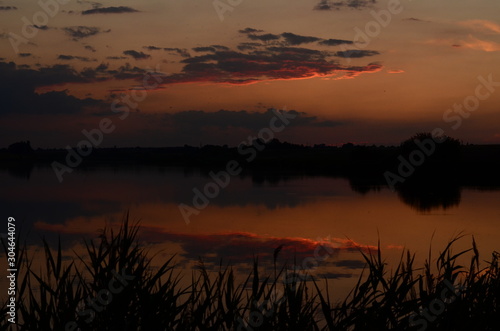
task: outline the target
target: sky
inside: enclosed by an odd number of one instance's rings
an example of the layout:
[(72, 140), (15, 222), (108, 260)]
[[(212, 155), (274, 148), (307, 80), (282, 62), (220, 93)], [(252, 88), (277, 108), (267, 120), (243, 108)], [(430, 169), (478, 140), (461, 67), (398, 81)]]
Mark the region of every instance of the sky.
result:
[[(496, 0), (389, 0), (207, 0), (90, 1), (58, 0), (0, 0), (0, 149), (20, 140), (30, 140), (34, 148), (62, 148), (76, 145), (87, 138), (85, 132), (103, 131), (99, 147), (150, 147), (210, 144), (225, 144), (236, 146), (269, 127), (273, 109), (291, 112), (295, 116), (275, 138), (294, 143), (339, 145), (349, 142), (360, 144), (397, 144), (418, 132), (428, 132), (440, 127), (447, 135), (475, 144), (500, 143), (500, 69), (498, 62), (500, 51), (500, 3)], [(112, 131), (101, 128), (103, 121), (113, 126)]]

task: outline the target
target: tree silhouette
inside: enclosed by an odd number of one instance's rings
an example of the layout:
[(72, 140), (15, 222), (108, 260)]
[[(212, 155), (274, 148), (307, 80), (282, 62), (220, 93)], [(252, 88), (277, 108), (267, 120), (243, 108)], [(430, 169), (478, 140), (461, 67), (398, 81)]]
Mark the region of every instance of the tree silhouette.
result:
[(34, 152), (33, 148), (32, 148), (29, 140), (27, 141), (23, 141), (14, 143), (10, 145), (9, 144), (8, 150), (10, 153), (19, 154), (30, 154)]
[(430, 133), (417, 133), (410, 138), (402, 142), (400, 146), (402, 154), (406, 156), (416, 150), (421, 150), (423, 144), (430, 144), (434, 145), (434, 151), (427, 156), (434, 159), (445, 159), (449, 160), (458, 158), (460, 150), (462, 143), (460, 140), (452, 138), (448, 136), (444, 135), (440, 137), (435, 137)]

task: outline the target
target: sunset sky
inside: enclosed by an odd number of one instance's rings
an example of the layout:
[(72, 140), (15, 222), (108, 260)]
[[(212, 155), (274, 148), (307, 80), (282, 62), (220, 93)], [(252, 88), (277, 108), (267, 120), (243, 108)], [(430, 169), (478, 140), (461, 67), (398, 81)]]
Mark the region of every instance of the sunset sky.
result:
[[(272, 108), (294, 110), (298, 115), (277, 138), (295, 143), (312, 144), (323, 143), (335, 145), (351, 142), (362, 144), (397, 144), (415, 133), (440, 128), (448, 135), (470, 143), (500, 143), (500, 2), (496, 0), (405, 0), (399, 1), (355, 0), (207, 0), (87, 1), (47, 0), (45, 10), (33, 0), (1, 0), (0, 5), (0, 149), (18, 140), (30, 140), (34, 148), (74, 146), (84, 138), (82, 131), (96, 129), (103, 118), (109, 118), (117, 129), (104, 136), (102, 147), (165, 146), (215, 144), (235, 146), (268, 125)], [(448, 110), (465, 102), (479, 100), (476, 111), (457, 113)]]

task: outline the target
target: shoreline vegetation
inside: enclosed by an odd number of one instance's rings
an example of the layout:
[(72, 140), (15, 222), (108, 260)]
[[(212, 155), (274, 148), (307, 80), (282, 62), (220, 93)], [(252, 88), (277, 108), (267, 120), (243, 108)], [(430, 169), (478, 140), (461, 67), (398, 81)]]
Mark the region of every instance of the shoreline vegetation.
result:
[(32, 149), (29, 141), (15, 143), (6, 148), (0, 150), (0, 168), (7, 171), (14, 176), (28, 178), (35, 167), (53, 167), (54, 161), (73, 170), (89, 170), (99, 167), (125, 168), (129, 167), (146, 166), (195, 168), (207, 175), (211, 171), (223, 170), (228, 162), (234, 160), (243, 168), (241, 176), (250, 176), (256, 181), (279, 181), (295, 175), (318, 176), (331, 176), (347, 178), (361, 191), (388, 185), (386, 173), (391, 172), (405, 179), (403, 183), (395, 181), (397, 187), (421, 183), (424, 178), (426, 186), (432, 184), (439, 185), (453, 181), (453, 185), (500, 188), (500, 178), (497, 173), (500, 166), (500, 145), (464, 145), (458, 140), (447, 137), (445, 141), (432, 146), (421, 143), (435, 138), (427, 133), (419, 133), (397, 146), (370, 146), (347, 143), (340, 147), (323, 145), (305, 146), (284, 142), (274, 139), (266, 143), (257, 139), (252, 144), (238, 147), (232, 147), (215, 145), (154, 148), (100, 148), (88, 146), (85, 151), (73, 149)]
[(439, 208), (446, 209), (461, 204), (461, 189), (500, 190), (500, 145), (465, 145), (455, 139), (447, 137), (444, 141), (436, 142), (437, 138), (428, 133), (419, 133), (397, 146), (364, 146), (347, 143), (340, 147), (321, 145), (308, 146), (292, 144), (274, 139), (266, 143), (256, 140), (250, 145), (235, 147), (209, 145), (201, 147), (190, 146), (162, 148), (90, 148), (84, 151), (60, 149), (33, 150), (28, 141), (13, 144), (7, 149), (0, 149), (0, 171), (4, 171), (15, 177), (29, 179), (35, 168), (44, 168), (54, 172), (54, 180), (61, 182), (76, 171), (84, 173), (108, 169), (115, 171), (129, 171), (143, 168), (166, 172), (170, 168), (182, 169), (184, 176), (199, 174), (211, 180), (211, 174), (226, 171), (229, 163), (237, 166), (239, 178), (249, 178), (257, 184), (267, 182), (274, 184), (303, 176), (324, 176), (347, 179), (353, 191), (362, 194), (387, 188), (396, 192), (402, 202), (421, 212)]
[[(0, 330), (242, 330), (498, 330), (500, 325), (500, 270), (498, 265), (499, 253), (490, 251), (491, 257), (483, 262), (473, 237), (471, 248), (457, 253), (453, 252), (453, 244), (464, 236), (451, 240), (435, 258), (431, 249), (423, 267), (414, 266), (415, 255), (406, 250), (402, 252), (400, 262), (389, 267), (381, 255), (380, 249), (367, 252), (360, 250), (366, 265), (355, 287), (346, 298), (337, 302), (331, 301), (327, 284), (324, 279), (295, 277), (291, 265), (275, 266), (274, 274), (260, 274), (257, 258), (253, 263), (253, 270), (243, 282), (238, 282), (231, 266), (221, 266), (217, 272), (208, 271), (201, 261), (199, 268), (190, 275), (182, 275), (175, 270), (174, 256), (153, 269), (151, 253), (139, 243), (139, 223), (129, 224), (127, 214), (118, 232), (106, 228), (97, 239), (85, 241), (86, 253), (72, 261), (65, 261), (59, 244), (56, 250), (43, 240), (46, 265), (39, 270), (32, 267), (33, 259), (17, 242), (18, 269), (26, 271), (18, 278), (17, 327), (1, 323)], [(192, 277), (187, 287), (180, 284), (181, 277)], [(6, 303), (1, 303), (0, 313), (5, 316), (8, 310)], [(467, 266), (458, 262), (470, 258)], [(279, 248), (275, 248), (274, 260), (279, 253)]]

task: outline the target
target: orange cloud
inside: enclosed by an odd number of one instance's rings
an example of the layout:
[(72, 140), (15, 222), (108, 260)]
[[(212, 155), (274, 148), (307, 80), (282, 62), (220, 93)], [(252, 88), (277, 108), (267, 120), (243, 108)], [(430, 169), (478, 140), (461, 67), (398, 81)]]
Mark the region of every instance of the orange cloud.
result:
[(395, 69), (391, 70), (388, 70), (387, 73), (392, 74), (396, 74), (405, 73), (405, 71), (400, 69)]
[(495, 42), (481, 40), (472, 36), (473, 35), (469, 35), (469, 39), (466, 41), (462, 41), (461, 45), (466, 48), (485, 51), (487, 52), (491, 52), (500, 51), (500, 44)]
[(500, 25), (496, 23), (486, 20), (466, 20), (468, 21), (459, 22), (458, 24), (465, 27), (478, 31), (489, 33), (494, 32), (492, 33), (500, 34)]

